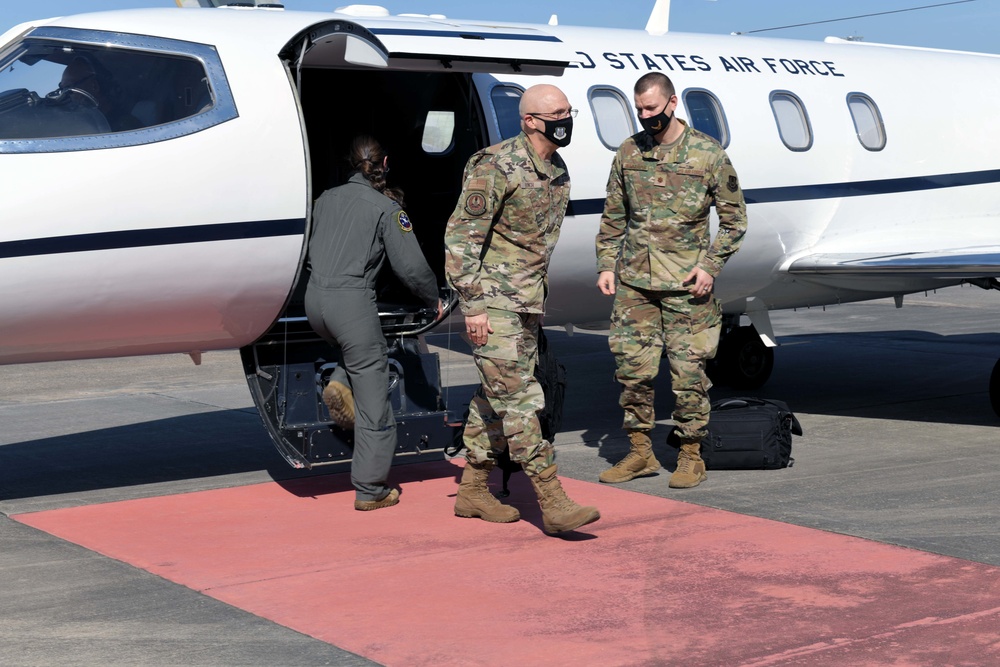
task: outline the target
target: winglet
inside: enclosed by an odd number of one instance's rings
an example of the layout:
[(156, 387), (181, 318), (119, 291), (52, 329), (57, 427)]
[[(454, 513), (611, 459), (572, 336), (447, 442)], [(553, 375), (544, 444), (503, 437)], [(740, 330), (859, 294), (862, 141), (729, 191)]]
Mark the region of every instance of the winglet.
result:
[(657, 0), (648, 20), (645, 30), (651, 35), (656, 36), (662, 35), (668, 32), (669, 26), (670, 0)]

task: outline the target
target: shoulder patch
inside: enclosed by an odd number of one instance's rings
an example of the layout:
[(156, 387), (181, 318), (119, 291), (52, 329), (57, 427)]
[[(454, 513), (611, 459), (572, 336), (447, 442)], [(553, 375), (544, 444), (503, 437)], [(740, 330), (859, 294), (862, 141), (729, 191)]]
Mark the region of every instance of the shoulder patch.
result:
[(476, 217), (482, 216), (486, 212), (487, 206), (487, 201), (485, 191), (479, 190), (472, 190), (467, 193), (464, 204), (465, 211), (470, 215)]
[(729, 191), (733, 193), (737, 192), (739, 185), (737, 177), (735, 174), (731, 174), (728, 179), (727, 184)]
[(407, 214), (402, 210), (396, 211), (395, 218), (397, 223), (401, 229), (405, 232), (411, 232), (413, 229), (412, 223), (409, 218)]

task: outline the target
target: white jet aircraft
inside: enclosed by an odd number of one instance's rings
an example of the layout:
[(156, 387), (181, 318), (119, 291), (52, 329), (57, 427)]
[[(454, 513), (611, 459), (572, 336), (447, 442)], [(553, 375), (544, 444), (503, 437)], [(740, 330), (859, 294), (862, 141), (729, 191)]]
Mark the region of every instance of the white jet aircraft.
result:
[[(426, 255), (442, 273), (444, 226), (459, 193), (461, 171), (469, 154), (518, 132), (517, 100), (526, 87), (545, 80), (560, 86), (579, 109), (572, 145), (561, 151), (573, 177), (572, 200), (552, 266), (547, 325), (606, 321), (611, 302), (597, 291), (594, 247), (613, 150), (638, 128), (630, 97), (635, 79), (652, 70), (669, 74), (682, 102), (678, 113), (725, 146), (740, 175), (749, 209), (749, 233), (716, 285), (728, 319), (717, 370), (734, 386), (759, 387), (772, 371), (774, 338), (768, 311), (895, 296), (966, 283), (996, 289), (1000, 263), (1000, 56), (828, 40), (824, 43), (666, 32), (662, 2), (644, 31), (453, 20), (440, 16), (392, 16), (376, 6), (352, 6), (330, 13), (283, 11), (278, 4), (239, 7), (113, 11), (37, 21), (15, 27), (0, 37), (0, 185), (4, 211), (0, 242), (0, 364), (182, 352), (196, 360), (206, 350), (240, 348), (253, 397), (278, 448), (292, 465), (309, 467), (350, 458), (350, 435), (331, 427), (318, 393), (337, 356), (311, 332), (303, 316), (304, 258), (313, 199), (346, 177), (340, 158), (352, 136), (369, 132), (387, 147)], [(383, 293), (385, 333), (395, 341), (392, 366), (401, 455), (427, 452), (453, 437), (441, 397), (436, 358), (423, 348), (418, 334), (434, 325), (433, 315), (413, 306), (389, 280)], [(1000, 363), (991, 381), (991, 401), (1000, 413)]]

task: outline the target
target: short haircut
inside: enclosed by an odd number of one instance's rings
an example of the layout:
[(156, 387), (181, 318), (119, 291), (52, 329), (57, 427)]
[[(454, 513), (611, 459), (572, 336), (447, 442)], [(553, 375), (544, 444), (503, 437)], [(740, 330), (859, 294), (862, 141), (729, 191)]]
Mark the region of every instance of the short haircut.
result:
[(634, 94), (639, 95), (644, 93), (653, 88), (658, 88), (668, 100), (675, 94), (675, 89), (669, 77), (662, 73), (658, 72), (651, 72), (639, 78), (635, 84), (634, 89)]

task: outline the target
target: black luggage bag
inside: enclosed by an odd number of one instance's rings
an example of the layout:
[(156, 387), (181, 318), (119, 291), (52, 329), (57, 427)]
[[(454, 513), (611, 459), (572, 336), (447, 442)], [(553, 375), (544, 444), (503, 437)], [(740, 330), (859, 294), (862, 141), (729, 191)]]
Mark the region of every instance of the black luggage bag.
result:
[(723, 470), (744, 469), (777, 469), (791, 466), (795, 460), (791, 457), (792, 435), (803, 435), (802, 427), (787, 405), (783, 401), (750, 397), (736, 397), (712, 402), (707, 438), (702, 443), (701, 454), (707, 469)]

